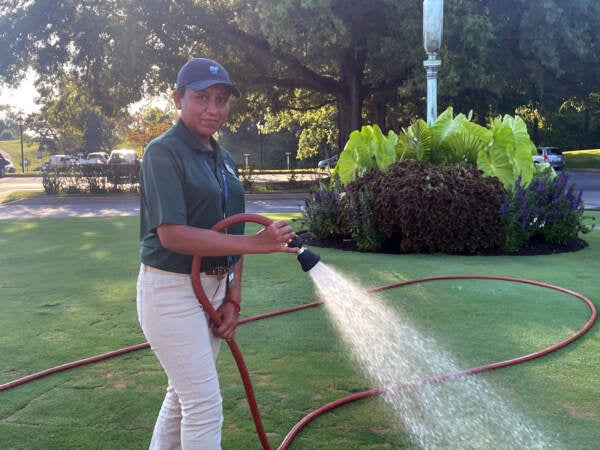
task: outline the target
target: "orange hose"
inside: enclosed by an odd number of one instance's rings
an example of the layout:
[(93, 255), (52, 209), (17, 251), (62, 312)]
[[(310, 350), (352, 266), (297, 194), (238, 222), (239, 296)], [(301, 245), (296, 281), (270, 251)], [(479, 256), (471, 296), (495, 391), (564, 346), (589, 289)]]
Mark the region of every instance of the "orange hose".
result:
[[(242, 380), (250, 409), (258, 436), (264, 450), (270, 450), (270, 446), (264, 428), (248, 370), (238, 346), (234, 339), (228, 339), (227, 342), (232, 353)], [(206, 295), (202, 287), (200, 275), (200, 270), (202, 257), (197, 255), (192, 259), (191, 279), (194, 292), (204, 310), (216, 325), (220, 325), (222, 321), (220, 316), (215, 310)], [(265, 226), (271, 225), (272, 221), (266, 217), (255, 214), (242, 213), (227, 217), (213, 226), (212, 230), (220, 232), (231, 225), (242, 222), (253, 222)]]
[[(557, 286), (525, 279), (499, 276), (467, 275), (449, 275), (414, 279), (371, 289), (366, 292), (372, 293), (409, 285), (439, 280), (460, 279), (471, 279), (494, 280), (523, 283), (554, 290), (573, 296), (587, 304), (591, 313), (590, 317), (583, 327), (570, 337), (533, 353), (500, 362), (492, 363), (455, 372), (422, 379), (407, 383), (395, 385), (398, 387), (444, 381), (461, 376), (478, 373), (518, 364), (546, 355), (571, 343), (585, 334), (593, 325), (597, 318), (597, 310), (594, 304), (585, 296), (574, 291)], [(100, 355), (65, 364), (29, 375), (0, 385), (0, 392), (52, 374), (76, 367), (100, 361), (134, 351), (150, 348), (147, 342)], [(347, 403), (381, 394), (388, 387), (382, 387), (352, 394), (329, 403), (311, 412), (297, 423), (285, 437), (277, 450), (286, 450), (297, 434), (309, 423), (317, 417)], [(270, 449), (262, 424), (247, 369), (237, 346), (233, 340), (228, 342), (240, 371), (259, 437), (265, 449)], [(232, 216), (216, 225), (226, 227), (236, 222), (236, 220), (252, 222), (267, 226), (271, 223), (270, 219), (256, 214), (241, 214), (236, 216)], [(320, 301), (238, 320), (241, 324), (321, 305)], [(206, 297), (200, 285), (194, 288), (199, 299), (204, 297), (209, 306), (206, 310), (213, 320), (220, 321), (220, 318)], [(199, 284), (200, 258), (194, 258), (192, 272), (199, 275), (192, 278), (193, 283)], [(216, 317), (212, 317), (211, 310)]]
[[(495, 280), (523, 283), (559, 291), (575, 297), (587, 304), (591, 312), (590, 318), (579, 331), (570, 337), (557, 343), (538, 351), (519, 357), (499, 362), (484, 365), (455, 372), (417, 380), (410, 383), (401, 383), (394, 386), (396, 388), (419, 385), (436, 382), (441, 382), (461, 376), (483, 372), (518, 364), (546, 355), (571, 343), (587, 332), (593, 325), (597, 317), (597, 310), (594, 304), (585, 296), (576, 292), (560, 287), (540, 282), (512, 277), (471, 275), (444, 275), (414, 279), (367, 290), (368, 293), (378, 292), (394, 288), (431, 281), (457, 279), (472, 279)], [(387, 387), (378, 388), (356, 393), (329, 403), (313, 411), (298, 422), (285, 437), (277, 450), (286, 450), (295, 437), (306, 425), (317, 417), (338, 407), (357, 400), (378, 395), (385, 391)]]

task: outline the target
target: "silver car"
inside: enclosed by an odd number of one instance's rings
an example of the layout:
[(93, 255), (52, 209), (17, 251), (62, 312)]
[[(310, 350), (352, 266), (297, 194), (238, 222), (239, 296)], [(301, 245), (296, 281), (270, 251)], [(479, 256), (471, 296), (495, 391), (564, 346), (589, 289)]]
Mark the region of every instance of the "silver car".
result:
[(556, 170), (563, 169), (566, 165), (565, 159), (561, 149), (557, 147), (537, 147), (537, 155), (533, 155), (533, 159), (534, 163), (548, 163)]

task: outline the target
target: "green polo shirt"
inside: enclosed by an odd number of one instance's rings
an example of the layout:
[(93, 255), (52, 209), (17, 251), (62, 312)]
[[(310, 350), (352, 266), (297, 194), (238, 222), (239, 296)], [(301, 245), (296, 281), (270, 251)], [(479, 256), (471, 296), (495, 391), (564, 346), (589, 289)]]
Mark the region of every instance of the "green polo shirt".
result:
[[(160, 224), (177, 224), (209, 229), (225, 217), (245, 212), (244, 193), (232, 156), (214, 140), (213, 144), (215, 151), (205, 148), (190, 132), (180, 119), (176, 125), (149, 143), (144, 152), (140, 175), (140, 220), (141, 258), (142, 263), (167, 271), (179, 273), (191, 273), (192, 256), (176, 253), (165, 249), (161, 244), (156, 231)], [(228, 257), (203, 258), (201, 270), (205, 271), (216, 266), (224, 266), (228, 264)], [(233, 234), (244, 234), (244, 223), (231, 225), (226, 232)], [(234, 256), (233, 263), (240, 257)]]

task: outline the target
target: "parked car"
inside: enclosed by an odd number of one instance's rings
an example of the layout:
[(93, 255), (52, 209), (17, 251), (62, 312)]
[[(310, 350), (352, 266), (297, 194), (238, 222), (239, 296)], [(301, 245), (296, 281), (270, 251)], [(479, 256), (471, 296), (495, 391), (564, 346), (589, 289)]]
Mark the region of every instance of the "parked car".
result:
[(10, 159), (8, 159), (1, 154), (0, 155), (0, 177), (4, 176), (8, 173), (16, 173), (16, 168), (13, 163)]
[(318, 168), (322, 169), (327, 167), (331, 168), (335, 167), (339, 157), (339, 155), (335, 155), (327, 159), (322, 160), (318, 162)]
[(47, 171), (49, 168), (49, 161), (45, 161), (41, 166), (38, 166), (34, 168), (33, 169), (34, 172), (40, 172)]
[(136, 152), (132, 149), (116, 149), (112, 150), (108, 159), (108, 164), (133, 164), (138, 161), (138, 157)]
[(108, 161), (107, 168), (107, 177), (109, 182), (115, 184), (131, 184), (139, 182), (139, 167), (140, 161), (134, 149), (116, 149), (111, 151)]
[(51, 155), (48, 163), (49, 167), (66, 167), (76, 165), (78, 162), (77, 158), (71, 155), (63, 154), (59, 154), (55, 155)]
[(16, 173), (16, 168), (12, 162), (10, 160), (6, 166), (5, 164), (5, 169), (6, 173)]
[(95, 164), (107, 164), (109, 157), (108, 152), (91, 152), (84, 158), (80, 159), (80, 165)]
[(533, 160), (535, 164), (542, 163), (548, 163), (556, 170), (562, 169), (566, 166), (566, 162), (563, 154), (561, 149), (557, 147), (537, 147), (537, 155), (533, 155)]
[(7, 172), (6, 170), (6, 166), (11, 163), (0, 154), (0, 178), (3, 178)]

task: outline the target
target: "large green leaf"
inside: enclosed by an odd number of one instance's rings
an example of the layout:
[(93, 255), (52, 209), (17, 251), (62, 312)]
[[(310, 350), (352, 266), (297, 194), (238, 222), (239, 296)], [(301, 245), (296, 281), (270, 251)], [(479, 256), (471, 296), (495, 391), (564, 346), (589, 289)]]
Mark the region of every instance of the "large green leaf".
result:
[(349, 139), (340, 155), (335, 167), (332, 172), (332, 176), (339, 178), (344, 185), (354, 180), (356, 176), (357, 169), (359, 166), (359, 161), (361, 160), (360, 149), (364, 147), (364, 137), (357, 131), (353, 131), (350, 136)]
[(377, 144), (376, 146), (371, 147), (373, 157), (379, 170), (383, 171), (391, 164), (396, 161), (396, 146), (398, 142), (398, 135), (390, 129), (387, 136), (383, 135), (378, 126), (374, 125), (373, 127), (374, 131), (373, 135), (374, 139)]
[[(505, 156), (503, 159), (504, 163), (510, 165), (512, 169), (512, 176), (508, 176), (508, 168), (501, 167), (502, 178), (496, 174), (501, 180), (506, 187), (513, 185), (518, 177), (521, 176), (523, 185), (527, 185), (533, 177), (534, 167), (533, 161), (531, 156), (535, 148), (529, 137), (525, 123), (519, 116), (513, 117), (506, 115), (501, 119), (497, 118), (493, 119), (490, 124), (490, 129), (493, 134), (493, 151), (497, 156), (499, 152), (504, 152)], [(493, 173), (488, 172), (490, 168), (486, 166), (479, 166), (479, 158), (478, 163), (479, 168), (489, 175)], [(492, 172), (500, 169), (498, 167), (494, 167)]]
[(356, 130), (351, 133), (349, 139), (340, 155), (339, 159), (332, 173), (333, 176), (338, 178), (345, 185), (364, 174), (368, 170), (375, 167), (380, 170), (384, 170), (392, 163), (396, 160), (396, 149), (398, 137), (393, 131), (389, 131), (387, 138), (377, 125), (367, 125), (362, 127), (360, 131)]
[(525, 122), (518, 116), (513, 117), (505, 115), (503, 119), (503, 124), (507, 126), (511, 129), (514, 143), (513, 152), (511, 156), (515, 168), (515, 172), (521, 175), (523, 184), (527, 185), (531, 180), (535, 171), (532, 156), (536, 150), (534, 145), (529, 136)]
[(436, 120), (431, 127), (433, 134), (434, 142), (434, 146), (443, 146), (444, 142), (451, 136), (457, 133), (460, 128), (463, 121), (469, 121), (464, 114), (458, 114), (455, 118), (453, 115), (453, 107), (448, 107)]
[(504, 147), (500, 145), (492, 145), (492, 146), (479, 153), (477, 159), (477, 167), (481, 170), (488, 176), (496, 176), (503, 184), (506, 187), (510, 186), (514, 184), (515, 178), (513, 171), (513, 165), (510, 160), (508, 153)]
[(436, 120), (431, 127), (433, 137), (432, 150), (430, 161), (436, 164), (442, 164), (456, 162), (456, 154), (457, 148), (452, 145), (456, 145), (462, 139), (455, 137), (464, 132), (463, 123), (468, 121), (467, 117), (462, 113), (454, 117), (452, 107), (448, 107)]
[(467, 132), (460, 132), (448, 137), (444, 147), (444, 162), (448, 164), (453, 163), (468, 163), (475, 164), (477, 160), (477, 156), (480, 150), (486, 147), (484, 146), (481, 140), (474, 135)]
[(403, 133), (399, 136), (396, 151), (396, 156), (398, 160), (408, 159), (429, 160), (431, 154), (433, 139), (433, 135), (430, 127), (424, 120), (419, 119), (405, 129), (403, 129)]

